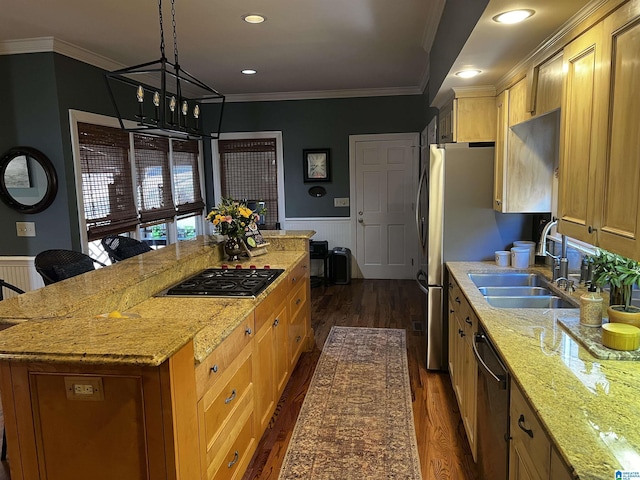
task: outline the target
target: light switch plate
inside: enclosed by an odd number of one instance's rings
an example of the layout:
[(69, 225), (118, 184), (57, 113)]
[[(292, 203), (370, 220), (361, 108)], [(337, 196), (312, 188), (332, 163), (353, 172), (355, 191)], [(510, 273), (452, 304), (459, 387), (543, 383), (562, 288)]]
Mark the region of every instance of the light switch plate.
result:
[(36, 235), (35, 226), (35, 222), (16, 222), (17, 236), (22, 237), (35, 237)]
[(349, 198), (334, 198), (334, 207), (348, 207), (349, 205)]

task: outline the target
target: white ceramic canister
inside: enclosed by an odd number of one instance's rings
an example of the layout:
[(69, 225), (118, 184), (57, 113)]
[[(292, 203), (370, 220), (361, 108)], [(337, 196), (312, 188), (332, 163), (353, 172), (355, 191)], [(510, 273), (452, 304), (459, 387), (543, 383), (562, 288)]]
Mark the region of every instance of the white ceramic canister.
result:
[(504, 266), (509, 266), (510, 262), (510, 252), (508, 251), (496, 251), (495, 254), (495, 262), (497, 266), (506, 267)]
[(530, 241), (514, 241), (513, 243), (514, 247), (524, 247), (529, 249), (529, 266), (531, 266), (535, 264), (535, 258), (536, 246), (537, 246), (536, 242)]
[(511, 267), (523, 269), (529, 267), (529, 262), (530, 256), (528, 247), (513, 247), (511, 250)]

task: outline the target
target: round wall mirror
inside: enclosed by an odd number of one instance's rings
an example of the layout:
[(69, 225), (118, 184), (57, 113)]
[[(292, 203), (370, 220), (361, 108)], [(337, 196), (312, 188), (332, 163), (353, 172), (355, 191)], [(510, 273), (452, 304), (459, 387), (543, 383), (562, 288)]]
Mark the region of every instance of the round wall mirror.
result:
[(53, 163), (41, 152), (31, 147), (16, 147), (9, 150), (2, 158), (0, 162), (0, 198), (9, 206), (22, 213), (39, 213), (51, 205), (57, 193), (57, 178)]

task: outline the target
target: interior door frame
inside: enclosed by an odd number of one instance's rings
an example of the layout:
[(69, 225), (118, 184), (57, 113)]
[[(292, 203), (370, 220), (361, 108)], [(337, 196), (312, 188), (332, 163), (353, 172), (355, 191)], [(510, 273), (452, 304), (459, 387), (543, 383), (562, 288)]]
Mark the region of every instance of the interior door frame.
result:
[[(413, 167), (414, 171), (412, 187), (414, 194), (417, 190), (419, 175), (419, 159), (420, 133), (416, 132), (409, 132), (407, 133), (375, 134), (353, 135), (349, 135), (349, 165), (350, 187), (350, 219), (351, 229), (353, 266), (357, 267), (352, 276), (357, 277), (363, 277), (356, 260), (358, 258), (357, 227), (357, 212), (355, 212), (357, 198), (356, 185), (356, 143), (361, 141), (410, 140), (418, 151), (416, 162), (414, 156)], [(415, 257), (418, 261), (414, 261), (415, 274), (419, 270), (419, 257)], [(410, 230), (415, 232), (415, 227), (411, 225)], [(414, 203), (412, 208), (415, 210), (416, 206)], [(416, 255), (420, 252), (415, 251)]]

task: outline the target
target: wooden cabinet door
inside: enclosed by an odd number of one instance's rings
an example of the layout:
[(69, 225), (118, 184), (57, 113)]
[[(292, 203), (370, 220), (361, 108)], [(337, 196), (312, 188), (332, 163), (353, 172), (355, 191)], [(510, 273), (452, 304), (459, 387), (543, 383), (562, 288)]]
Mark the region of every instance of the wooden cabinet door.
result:
[(276, 403), (285, 388), (289, 375), (288, 334), (288, 312), (286, 303), (283, 303), (275, 317), (273, 324), (273, 342), (274, 360), (275, 398)]
[(637, 80), (640, 76), (640, 1), (636, 0), (625, 4), (604, 20), (603, 65), (610, 66), (610, 70), (603, 72), (603, 93), (612, 92), (608, 103), (609, 121), (604, 124), (608, 129), (601, 135), (596, 136), (599, 141), (607, 141), (606, 150), (602, 159), (604, 163), (603, 184), (601, 218), (597, 234), (600, 246), (628, 257), (640, 259), (640, 136), (637, 131), (640, 120), (640, 97), (637, 86)]
[(561, 107), (562, 97), (563, 73), (562, 69), (563, 65), (563, 54), (562, 51), (553, 56), (532, 67), (527, 77), (527, 110), (535, 116), (543, 115)]
[(531, 114), (527, 110), (526, 106), (527, 92), (527, 79), (525, 77), (509, 88), (508, 126), (511, 127), (531, 119)]
[(604, 141), (604, 132), (601, 128), (599, 118), (606, 118), (602, 97), (603, 85), (601, 86), (602, 24), (598, 24), (565, 47), (563, 65), (565, 76), (563, 99), (563, 116), (560, 141), (561, 147), (560, 162), (558, 212), (559, 220), (558, 232), (596, 245), (594, 229), (600, 227), (596, 222), (597, 205), (600, 188), (600, 176), (604, 174), (597, 167), (601, 149), (598, 143)]
[(494, 200), (493, 209), (499, 212), (505, 212), (504, 208), (505, 168), (505, 163), (507, 159), (507, 144), (506, 140), (508, 128), (508, 111), (509, 91), (505, 90), (496, 97), (496, 113), (497, 113), (494, 169)]
[(258, 431), (264, 431), (268, 424), (275, 408), (276, 397), (275, 374), (274, 329), (271, 324), (266, 323), (261, 330), (257, 332), (255, 337), (254, 370), (255, 400), (255, 415)]
[(474, 460), (477, 460), (476, 435), (477, 390), (477, 370), (478, 366), (473, 351), (472, 343), (473, 341), (473, 335), (466, 335), (462, 343), (463, 373), (463, 401), (462, 416)]

